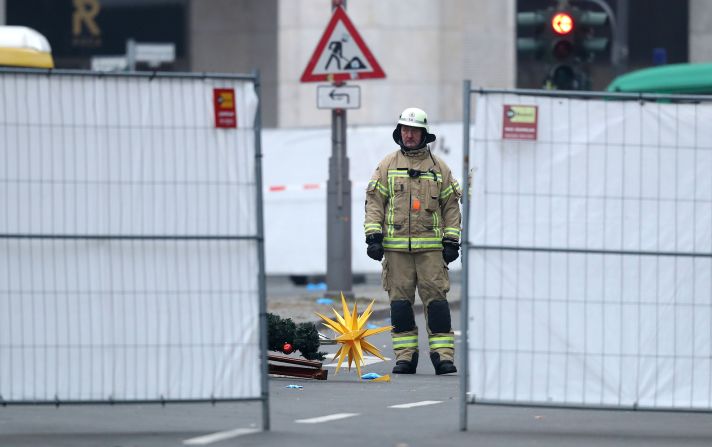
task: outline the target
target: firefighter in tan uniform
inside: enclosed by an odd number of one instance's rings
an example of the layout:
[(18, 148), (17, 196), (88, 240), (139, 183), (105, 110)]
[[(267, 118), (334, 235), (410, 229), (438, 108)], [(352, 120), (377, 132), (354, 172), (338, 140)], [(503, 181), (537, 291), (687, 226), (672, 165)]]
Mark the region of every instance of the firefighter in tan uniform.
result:
[(425, 315), (429, 341), (430, 357), (437, 375), (457, 372), (454, 362), (454, 334), (452, 330), (450, 311), (446, 296), (450, 286), (447, 264), (458, 258), (461, 216), (458, 200), (461, 196), (461, 189), (445, 162), (432, 154), (427, 145), (436, 139), (429, 131), (426, 113), (417, 107), (403, 110), (392, 136), (401, 149), (386, 156), (377, 167), (367, 187), (365, 222), (365, 230), (368, 256), (375, 260), (382, 260), (384, 289), (388, 292), (391, 306), (392, 342), (397, 362), (392, 373), (401, 374), (415, 374), (418, 362), (418, 328), (415, 322), (413, 309), (416, 288), (425, 308)]

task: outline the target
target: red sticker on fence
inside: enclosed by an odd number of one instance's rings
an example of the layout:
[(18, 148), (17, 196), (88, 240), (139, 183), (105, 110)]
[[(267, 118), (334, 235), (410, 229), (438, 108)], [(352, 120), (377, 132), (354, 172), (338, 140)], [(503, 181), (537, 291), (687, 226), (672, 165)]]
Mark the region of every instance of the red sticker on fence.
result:
[(237, 116), (235, 106), (235, 93), (233, 88), (225, 89), (221, 89), (215, 88), (213, 94), (215, 120), (215, 128), (237, 128)]
[(533, 140), (537, 140), (537, 106), (521, 105), (504, 105), (503, 122), (503, 128), (502, 139)]

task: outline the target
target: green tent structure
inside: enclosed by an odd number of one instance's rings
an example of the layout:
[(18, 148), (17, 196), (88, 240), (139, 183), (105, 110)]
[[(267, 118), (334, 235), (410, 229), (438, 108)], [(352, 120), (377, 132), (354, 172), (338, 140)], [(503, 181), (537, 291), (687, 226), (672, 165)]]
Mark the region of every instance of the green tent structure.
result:
[(697, 63), (693, 64), (675, 64), (653, 67), (634, 71), (620, 76), (613, 80), (606, 90), (612, 92), (625, 92), (671, 94), (712, 94), (712, 63)]

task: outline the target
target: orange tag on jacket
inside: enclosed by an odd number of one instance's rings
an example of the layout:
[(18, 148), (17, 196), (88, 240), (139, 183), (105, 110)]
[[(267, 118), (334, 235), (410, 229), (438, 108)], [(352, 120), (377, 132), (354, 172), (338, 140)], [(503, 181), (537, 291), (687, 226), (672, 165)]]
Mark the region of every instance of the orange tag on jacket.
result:
[(414, 198), (412, 207), (414, 211), (419, 211), (421, 205), (419, 200)]

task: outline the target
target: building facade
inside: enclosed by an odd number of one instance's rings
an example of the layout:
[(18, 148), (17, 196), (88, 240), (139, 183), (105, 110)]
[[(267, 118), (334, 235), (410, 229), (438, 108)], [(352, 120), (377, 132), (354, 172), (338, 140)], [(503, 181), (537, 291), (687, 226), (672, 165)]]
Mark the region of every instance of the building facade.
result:
[[(138, 69), (223, 72), (249, 72), (259, 68), (263, 85), (263, 124), (268, 127), (304, 127), (329, 125), (332, 114), (316, 107), (316, 83), (300, 83), (300, 77), (331, 16), (332, 0), (0, 0), (0, 23), (33, 27), (47, 36), (52, 46), (57, 66), (61, 68), (89, 68), (93, 57), (125, 54), (126, 40), (175, 44), (175, 61), (157, 66), (137, 65)], [(361, 87), (361, 108), (349, 112), (348, 125), (371, 125), (392, 123), (404, 107), (417, 106), (426, 110), (434, 122), (458, 121), (462, 113), (462, 81), (469, 78), (476, 87), (495, 88), (534, 87), (538, 81), (535, 71), (523, 71), (527, 64), (516, 53), (516, 11), (552, 3), (548, 0), (408, 0), (347, 0), (346, 7), (348, 15), (385, 72), (387, 78), (352, 82)], [(685, 37), (682, 49), (670, 50), (674, 57), (699, 62), (712, 60), (712, 2), (705, 0), (683, 0), (690, 20), (676, 28), (684, 28)], [(594, 88), (603, 88), (612, 77), (603, 60), (594, 69)], [(609, 0), (613, 7), (626, 2), (634, 15), (640, 0)], [(628, 30), (638, 35), (644, 23)], [(668, 45), (663, 38), (659, 45)]]
[[(393, 122), (404, 107), (418, 106), (428, 111), (434, 121), (452, 121), (460, 119), (462, 111), (462, 79), (472, 79), (474, 84), (483, 87), (515, 87), (514, 1), (462, 0), (435, 2), (428, 0), (410, 0), (407, 5), (395, 0), (351, 0), (346, 3), (347, 13), (386, 74), (386, 79), (358, 81), (361, 91), (361, 109), (349, 111), (349, 125), (373, 125)], [(191, 2), (191, 70), (236, 71), (259, 67), (264, 81), (265, 125), (281, 127), (321, 126), (330, 124), (331, 113), (316, 108), (316, 83), (301, 83), (300, 78), (331, 16), (332, 0), (243, 0), (201, 0)], [(206, 48), (221, 50), (207, 53)], [(242, 8), (233, 8), (237, 2)], [(216, 57), (218, 53), (229, 57)]]

